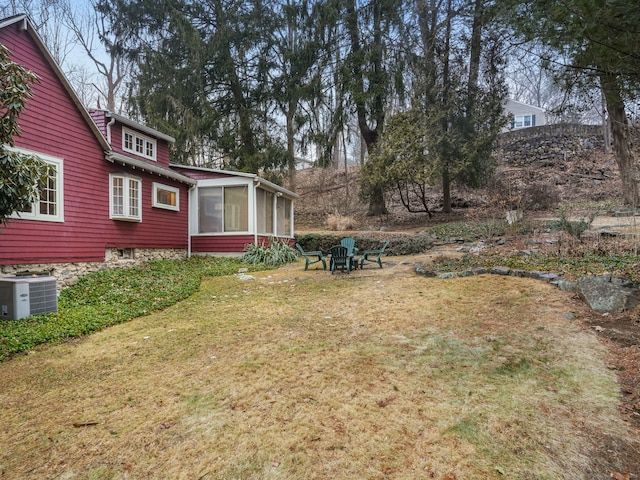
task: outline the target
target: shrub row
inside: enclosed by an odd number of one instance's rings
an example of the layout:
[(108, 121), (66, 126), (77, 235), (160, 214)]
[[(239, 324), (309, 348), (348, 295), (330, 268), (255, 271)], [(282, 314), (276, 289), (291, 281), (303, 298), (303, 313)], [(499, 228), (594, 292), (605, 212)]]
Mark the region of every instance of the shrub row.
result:
[[(381, 248), (384, 242), (388, 240), (390, 242), (385, 252), (390, 255), (405, 255), (418, 254), (427, 251), (433, 247), (433, 238), (423, 233), (410, 236), (389, 235), (383, 239), (360, 236), (353, 236), (357, 247), (360, 251), (377, 249)], [(339, 245), (344, 235), (324, 234), (303, 234), (295, 236), (296, 242), (300, 244), (305, 251), (313, 251), (318, 250), (328, 253), (332, 246)]]

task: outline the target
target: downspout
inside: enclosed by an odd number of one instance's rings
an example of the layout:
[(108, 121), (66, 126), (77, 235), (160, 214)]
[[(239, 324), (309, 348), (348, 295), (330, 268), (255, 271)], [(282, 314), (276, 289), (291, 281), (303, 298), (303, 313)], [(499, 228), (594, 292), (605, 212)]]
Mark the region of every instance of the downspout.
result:
[(258, 247), (258, 242), (257, 219), (257, 190), (261, 183), (259, 180), (254, 179), (254, 183), (253, 206), (253, 220), (254, 240), (254, 244)]
[[(187, 258), (191, 258), (191, 251), (192, 234), (191, 230), (192, 224), (192, 192), (194, 192), (194, 197), (197, 192), (197, 185), (193, 185), (189, 188), (188, 201), (188, 237), (187, 254)], [(199, 203), (193, 202), (197, 205)]]
[(111, 149), (112, 149), (111, 135), (111, 126), (115, 123), (116, 119), (112, 116), (111, 119), (106, 125), (106, 133), (107, 141)]

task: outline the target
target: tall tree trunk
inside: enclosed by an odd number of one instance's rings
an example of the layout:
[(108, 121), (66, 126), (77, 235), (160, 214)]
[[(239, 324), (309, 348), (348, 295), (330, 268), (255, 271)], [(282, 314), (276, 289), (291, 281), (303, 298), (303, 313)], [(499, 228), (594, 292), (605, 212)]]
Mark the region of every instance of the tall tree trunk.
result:
[[(365, 85), (361, 62), (362, 47), (355, 0), (349, 0), (346, 5), (347, 19), (346, 23), (351, 45), (351, 53), (354, 58), (352, 70), (358, 126), (367, 148), (369, 155), (374, 149), (384, 123), (384, 108), (382, 108), (382, 93), (377, 94), (374, 103), (375, 128), (371, 128), (367, 121), (367, 103), (365, 99)], [(368, 216), (386, 214), (387, 210), (382, 187), (374, 186), (370, 192)], [(377, 3), (374, 7), (374, 18), (374, 28), (379, 28), (380, 16), (379, 7)], [(376, 41), (382, 42), (381, 36), (376, 35)], [(376, 63), (375, 69), (377, 73), (381, 67)], [(377, 45), (373, 48), (381, 48), (381, 45)], [(378, 0), (373, 0), (375, 4)]]
[(293, 121), (294, 123), (294, 118), (297, 108), (297, 100), (290, 100), (286, 116), (287, 146), (287, 156), (289, 184), (290, 190), (295, 192), (296, 188), (296, 164), (295, 155), (294, 134), (295, 136)]
[(600, 75), (601, 87), (604, 95), (611, 124), (611, 132), (616, 161), (619, 169), (622, 185), (622, 191), (624, 202), (629, 205), (636, 206), (640, 203), (640, 199), (638, 186), (637, 169), (634, 153), (632, 148), (628, 121), (625, 110), (624, 104), (617, 79), (614, 75), (604, 73)]
[(451, 213), (452, 209), (451, 202), (451, 183), (447, 166), (445, 165), (442, 172), (442, 178), (443, 200), (443, 213)]
[(480, 62), (482, 47), (482, 30), (484, 23), (483, 0), (475, 0), (474, 13), (470, 46), (469, 77), (468, 81), (469, 101), (470, 107), (473, 108), (477, 95), (477, 91), (480, 67)]
[[(443, 107), (445, 111), (449, 110), (448, 100), (450, 87), (450, 45), (452, 24), (451, 19), (452, 14), (451, 7), (451, 0), (447, 1), (447, 15), (445, 35), (445, 40), (443, 68)], [(442, 165), (443, 197), (443, 213), (451, 213), (452, 209), (450, 187), (451, 189), (451, 181), (449, 167), (452, 162), (450, 151), (445, 147), (440, 153)], [(444, 116), (442, 128), (444, 137), (448, 137), (449, 123), (448, 115)]]

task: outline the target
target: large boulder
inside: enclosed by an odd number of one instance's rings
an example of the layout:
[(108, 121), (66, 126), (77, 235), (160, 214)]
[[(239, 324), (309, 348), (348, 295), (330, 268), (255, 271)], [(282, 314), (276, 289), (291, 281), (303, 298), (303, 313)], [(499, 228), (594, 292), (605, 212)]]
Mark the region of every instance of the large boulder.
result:
[(640, 303), (640, 293), (636, 284), (627, 279), (609, 276), (587, 276), (578, 279), (577, 284), (578, 292), (588, 305), (595, 311), (599, 313), (618, 313), (632, 309)]

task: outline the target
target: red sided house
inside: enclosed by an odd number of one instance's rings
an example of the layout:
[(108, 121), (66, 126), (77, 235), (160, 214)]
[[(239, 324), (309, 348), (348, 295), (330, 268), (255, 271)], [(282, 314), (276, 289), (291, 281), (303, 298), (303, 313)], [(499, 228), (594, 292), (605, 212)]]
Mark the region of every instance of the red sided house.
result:
[[(89, 111), (84, 107), (26, 16), (19, 15), (0, 21), (0, 42), (8, 47), (14, 61), (37, 74), (40, 81), (32, 87), (33, 94), (19, 120), (23, 133), (14, 140), (17, 150), (36, 155), (50, 165), (50, 178), (46, 189), (29, 211), (16, 214), (0, 232), (0, 276), (34, 273), (54, 275), (62, 286), (71, 283), (79, 276), (89, 271), (107, 267), (126, 266), (153, 258), (181, 258), (193, 251), (199, 253), (241, 253), (246, 244), (276, 233), (290, 239), (293, 234), (293, 213), (291, 201), (296, 195), (251, 175), (169, 166), (169, 147), (174, 138), (105, 110)], [(257, 219), (261, 211), (265, 215), (261, 221)]]

